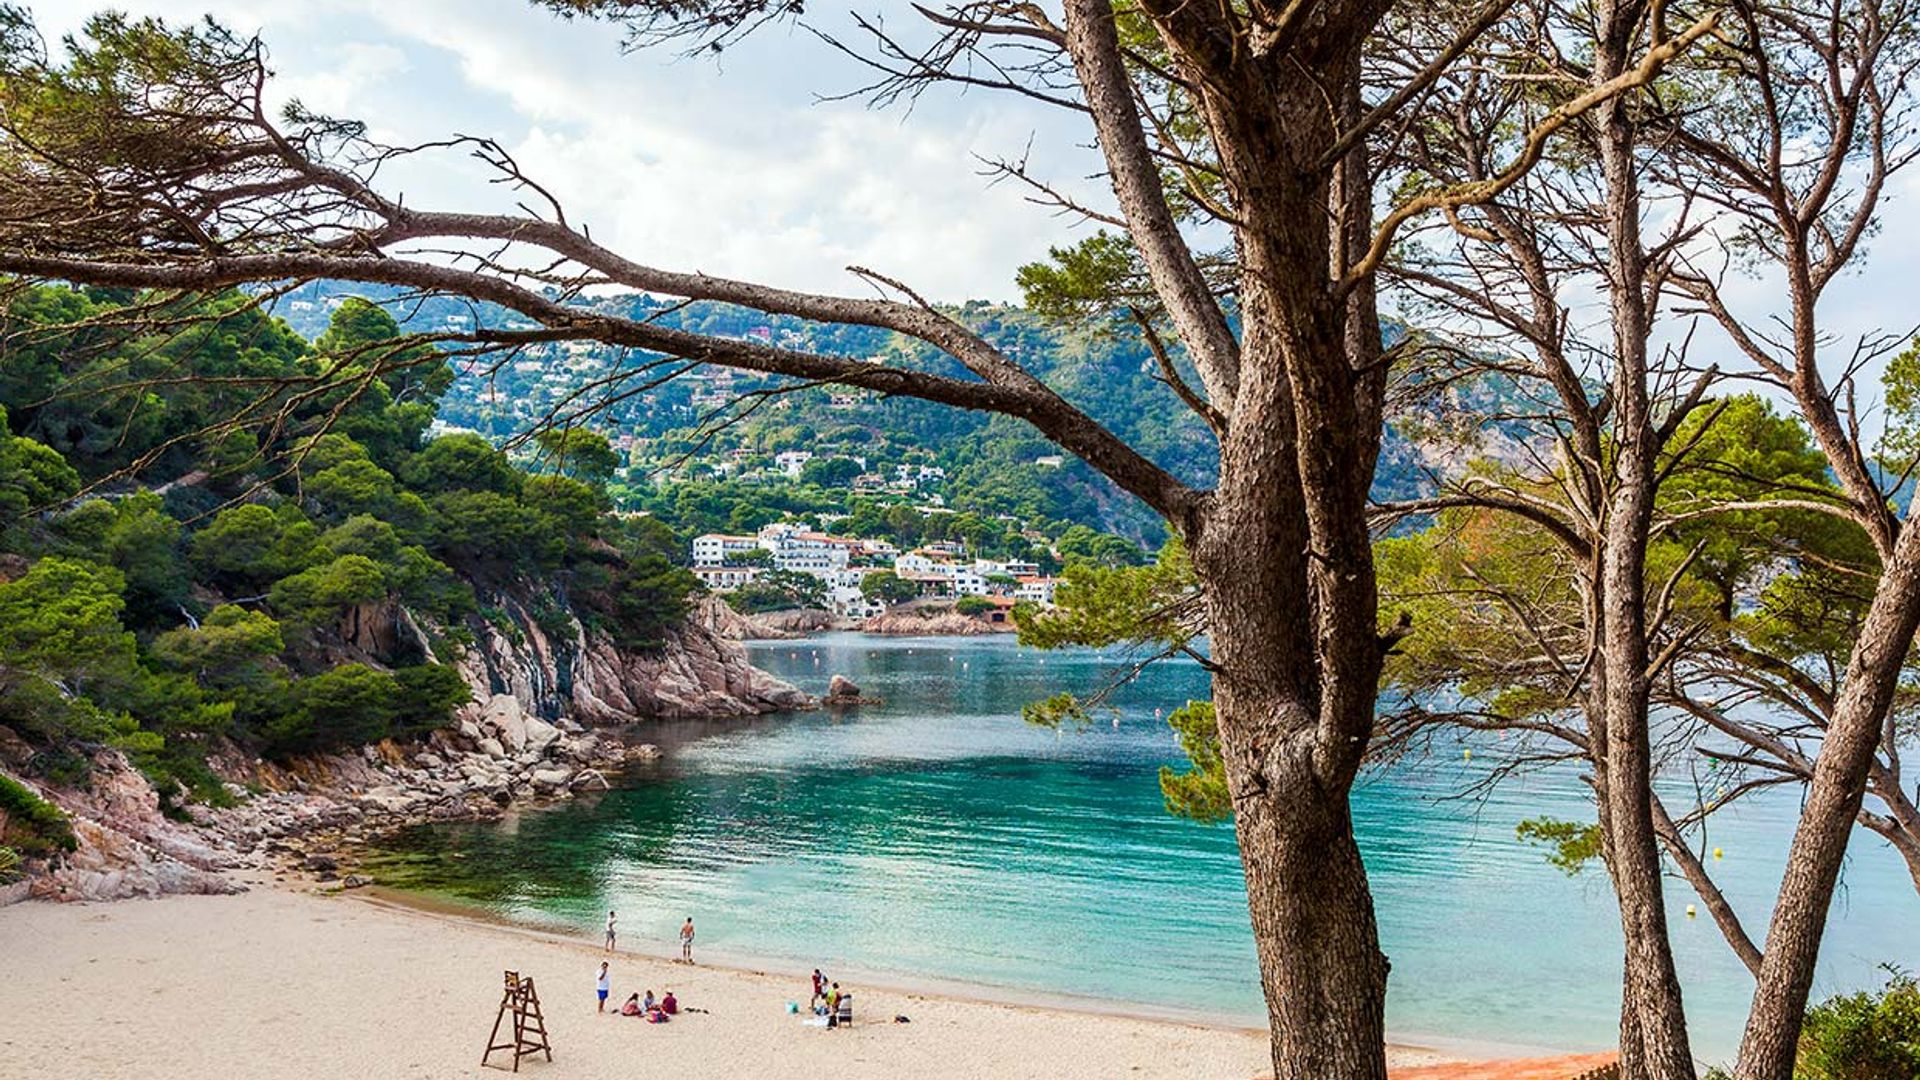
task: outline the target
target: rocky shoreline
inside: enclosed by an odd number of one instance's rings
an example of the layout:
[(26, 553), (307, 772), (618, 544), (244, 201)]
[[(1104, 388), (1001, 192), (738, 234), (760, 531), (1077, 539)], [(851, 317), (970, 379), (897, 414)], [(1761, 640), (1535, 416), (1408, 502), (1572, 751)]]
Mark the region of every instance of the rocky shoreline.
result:
[(511, 808), (565, 800), (575, 792), (610, 787), (608, 774), (660, 751), (627, 736), (647, 720), (733, 717), (816, 707), (816, 699), (749, 665), (743, 647), (713, 631), (696, 614), (655, 654), (624, 653), (574, 627), (573, 639), (548, 639), (529, 618), (516, 631), (484, 637), (458, 664), (477, 698), (456, 712), (453, 724), (413, 743), (382, 742), (347, 753), (312, 755), (281, 763), (250, 757), (228, 744), (207, 762), (235, 800), (229, 807), (187, 806), (188, 822), (166, 816), (156, 789), (119, 751), (97, 750), (85, 784), (58, 788), (21, 775), (31, 750), (0, 726), (0, 774), (10, 775), (69, 816), (79, 849), (54, 859), (26, 861), (24, 879), (0, 886), (0, 905), (31, 899), (86, 901), (240, 891), (234, 872), (268, 870), (364, 885), (353, 871), (351, 850), (387, 832), (428, 821), (493, 819)]
[(62, 789), (21, 781), (68, 814), (79, 849), (51, 862), (28, 863), (26, 879), (0, 888), (0, 905), (21, 900), (101, 901), (184, 893), (228, 893), (241, 890), (230, 874), (253, 870), (309, 874), (320, 881), (340, 880), (348, 887), (371, 882), (353, 873), (351, 850), (391, 831), (429, 821), (496, 819), (510, 808), (564, 800), (577, 791), (609, 788), (608, 775), (630, 762), (658, 757), (658, 749), (563, 721), (557, 725), (524, 714), (512, 697), (500, 694), (455, 728), (437, 731), (423, 743), (407, 746), (385, 741), (350, 754), (309, 756), (283, 765), (244, 758), (232, 751), (212, 762), (239, 802), (227, 807), (190, 806), (186, 823), (163, 815), (158, 793), (118, 750), (97, 752), (86, 788)]
[(835, 617), (827, 612), (808, 609), (769, 612), (752, 615), (736, 613), (722, 603), (714, 603), (703, 616), (706, 628), (719, 637), (734, 641), (803, 639), (819, 632), (848, 631), (878, 636), (945, 636), (964, 637), (1014, 633), (1016, 628), (1006, 623), (992, 623), (955, 611), (950, 607), (908, 607), (860, 620)]

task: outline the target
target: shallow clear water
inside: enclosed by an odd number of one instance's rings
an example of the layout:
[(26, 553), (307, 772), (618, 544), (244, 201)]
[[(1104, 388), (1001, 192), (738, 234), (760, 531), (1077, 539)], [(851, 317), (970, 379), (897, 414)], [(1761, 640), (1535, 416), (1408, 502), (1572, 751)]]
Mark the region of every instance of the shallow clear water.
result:
[[(654, 725), (642, 734), (669, 749), (664, 759), (630, 772), (620, 789), (490, 825), (440, 825), (412, 830), (390, 843), (380, 874), (514, 918), (560, 923), (596, 936), (608, 908), (619, 910), (624, 947), (669, 952), (681, 919), (695, 916), (702, 957), (859, 973), (898, 982), (952, 981), (1258, 1021), (1262, 1012), (1232, 830), (1175, 820), (1163, 813), (1155, 773), (1180, 755), (1155, 713), (1207, 694), (1206, 674), (1190, 662), (1153, 667), (1115, 697), (1120, 721), (1060, 735), (1022, 722), (1019, 706), (1061, 689), (1091, 691), (1112, 671), (1112, 659), (1090, 652), (1036, 653), (1001, 640), (834, 637), (753, 646), (758, 664), (814, 692), (834, 673), (845, 673), (885, 705), (744, 722)], [(1449, 798), (1500, 758), (1499, 743), (1480, 743), (1469, 762), (1454, 751), (1365, 781), (1354, 802), (1391, 969), (1388, 1019), (1395, 1036), (1575, 1049), (1613, 1045), (1620, 941), (1609, 893), (1598, 869), (1570, 879), (1513, 837), (1516, 822), (1530, 816), (1591, 817), (1572, 772), (1512, 781), (1481, 802)], [(1877, 985), (1881, 961), (1920, 966), (1920, 903), (1898, 859), (1875, 836), (1859, 833), (1831, 926), (1817, 993)], [(1711, 1062), (1730, 1057), (1752, 985), (1708, 918), (1684, 918), (1691, 892), (1676, 880), (1668, 895), (1699, 1055)], [(1717, 817), (1709, 842), (1726, 850), (1715, 871), (1758, 937), (1798, 805), (1783, 793)]]

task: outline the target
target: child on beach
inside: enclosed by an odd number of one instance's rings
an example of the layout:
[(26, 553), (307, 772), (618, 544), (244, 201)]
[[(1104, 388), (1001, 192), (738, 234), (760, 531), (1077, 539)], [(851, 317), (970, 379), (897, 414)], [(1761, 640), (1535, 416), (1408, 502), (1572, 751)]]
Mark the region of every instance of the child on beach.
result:
[(604, 961), (599, 966), (596, 982), (596, 989), (598, 1001), (598, 1012), (604, 1013), (605, 1004), (610, 992), (610, 975), (608, 962)]
[(693, 919), (689, 916), (680, 930), (680, 938), (682, 949), (682, 962), (692, 964), (691, 949), (695, 934)]
[(620, 1012), (622, 1016), (634, 1017), (641, 1016), (643, 1011), (640, 1005), (638, 993), (633, 993), (621, 1007)]

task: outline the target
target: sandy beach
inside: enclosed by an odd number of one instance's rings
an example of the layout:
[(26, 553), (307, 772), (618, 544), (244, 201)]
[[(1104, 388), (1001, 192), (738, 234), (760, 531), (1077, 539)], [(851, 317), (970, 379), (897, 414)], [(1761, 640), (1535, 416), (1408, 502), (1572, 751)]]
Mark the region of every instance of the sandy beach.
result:
[[(786, 1001), (805, 998), (806, 971), (783, 976), (687, 965), (623, 953), (613, 958), (614, 1001), (634, 991), (673, 989), (683, 1005), (709, 1010), (660, 1025), (595, 1012), (593, 978), (603, 953), (591, 943), (405, 907), (355, 893), (323, 895), (261, 886), (235, 897), (183, 897), (93, 905), (25, 903), (1, 909), (0, 1077), (13, 1078), (425, 1078), (498, 1075), (478, 1063), (499, 999), (500, 972), (511, 967), (537, 979), (555, 1050), (553, 1062), (523, 1061), (522, 1074), (555, 1078), (670, 1077), (681, 1080), (786, 1076), (881, 1077), (1253, 1077), (1265, 1070), (1266, 1040), (1257, 1032), (856, 987), (857, 1024), (844, 1032), (808, 1027), (785, 1011)], [(1434, 1055), (1401, 1049), (1396, 1062), (1430, 1061)]]

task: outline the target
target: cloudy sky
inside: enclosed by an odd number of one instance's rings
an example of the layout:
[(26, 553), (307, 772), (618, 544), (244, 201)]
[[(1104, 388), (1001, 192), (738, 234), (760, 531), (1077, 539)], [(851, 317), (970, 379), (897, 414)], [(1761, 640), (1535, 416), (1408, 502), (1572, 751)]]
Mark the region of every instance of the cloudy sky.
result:
[[(800, 28), (773, 27), (719, 58), (685, 59), (666, 49), (623, 55), (618, 27), (562, 20), (519, 0), (113, 0), (118, 10), (182, 21), (210, 14), (232, 28), (259, 33), (269, 46), (280, 92), (324, 113), (367, 120), (377, 138), (398, 143), (441, 138), (451, 132), (495, 137), (602, 239), (650, 264), (841, 292), (865, 290), (843, 268), (857, 263), (909, 281), (925, 294), (945, 299), (1014, 297), (1013, 269), (1074, 236), (1077, 227), (981, 175), (980, 158), (1018, 157), (1032, 144), (1032, 160), (1069, 187), (1098, 190), (1086, 132), (1075, 118), (995, 94), (930, 94), (912, 109), (819, 100), (863, 85), (863, 70)], [(496, 206), (503, 192), (476, 182), (480, 167), (453, 154), (411, 170), (397, 180), (412, 204)], [(84, 0), (36, 0), (28, 4), (49, 40), (77, 27), (93, 5)], [(903, 30), (916, 21), (899, 0), (880, 0), (866, 10), (892, 10)]]
[[(1011, 299), (1013, 270), (1083, 229), (982, 176), (980, 158), (1030, 157), (1036, 173), (1098, 201), (1106, 197), (1081, 119), (1005, 95), (935, 90), (914, 106), (873, 110), (858, 101), (821, 100), (861, 86), (864, 69), (797, 27), (768, 29), (719, 59), (687, 59), (659, 50), (623, 55), (617, 27), (566, 22), (518, 0), (116, 0), (119, 9), (181, 21), (212, 15), (233, 28), (261, 34), (271, 50), (279, 91), (325, 113), (367, 120), (377, 138), (398, 143), (431, 140), (454, 132), (495, 137), (603, 240), (651, 265), (749, 278), (792, 287), (858, 294), (867, 288), (844, 271), (856, 263), (907, 281), (930, 297)], [(1909, 171), (1896, 185), (1866, 268), (1835, 286), (1823, 310), (1836, 339), (1831, 366), (1837, 369), (1859, 333), (1910, 331), (1920, 319), (1914, 282), (1920, 279), (1920, 171)], [(485, 184), (478, 164), (445, 153), (388, 179), (411, 203), (452, 208), (500, 208), (503, 191)], [(86, 0), (31, 0), (30, 5), (50, 39), (76, 27), (93, 5)], [(920, 23), (903, 0), (853, 0), (911, 38)], [(1775, 282), (1740, 281), (1736, 301), (1752, 314), (1779, 309)], [(847, 0), (810, 4), (817, 25), (845, 33)], [(1694, 356), (1740, 367), (1723, 340), (1711, 332), (1695, 339)], [(1605, 313), (1593, 308), (1581, 316), (1600, 325)]]

